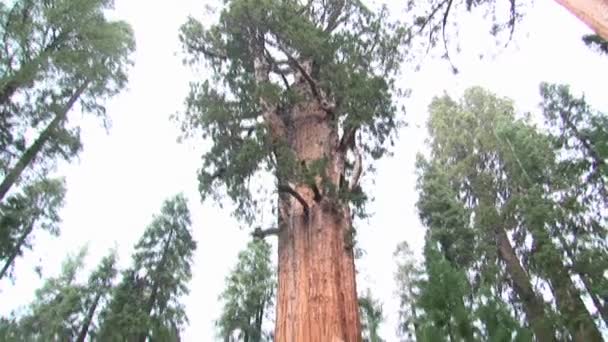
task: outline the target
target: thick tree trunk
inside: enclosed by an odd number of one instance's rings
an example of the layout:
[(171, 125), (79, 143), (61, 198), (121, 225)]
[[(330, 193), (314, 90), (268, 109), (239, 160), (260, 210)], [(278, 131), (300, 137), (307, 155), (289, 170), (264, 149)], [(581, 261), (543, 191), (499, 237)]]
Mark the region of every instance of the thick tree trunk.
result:
[(68, 113), (84, 91), (85, 91), (89, 83), (88, 80), (80, 86), (71, 97), (63, 108), (58, 112), (50, 123), (45, 128), (34, 142), (23, 154), (17, 162), (7, 174), (0, 184), (0, 201), (3, 199), (13, 185), (17, 182), (21, 175), (42, 149), (59, 125), (66, 117)]
[(590, 342), (603, 341), (602, 337), (589, 312), (580, 297), (580, 295), (562, 262), (559, 254), (546, 232), (533, 228), (531, 232), (537, 247), (537, 253), (543, 253), (543, 260), (540, 266), (544, 268), (547, 279), (551, 285), (556, 302), (557, 308), (565, 318), (567, 328), (575, 342)]
[(275, 337), (277, 342), (306, 341), (333, 341), (356, 342), (360, 341), (360, 328), (355, 281), (354, 259), (351, 246), (346, 245), (345, 240), (350, 224), (343, 212), (331, 207), (330, 202), (312, 205), (308, 221), (302, 214), (286, 220), (293, 220), (279, 235), (279, 256), (277, 318)]
[(605, 40), (608, 40), (608, 0), (557, 0), (555, 1), (564, 7), (578, 18)]
[[(275, 341), (280, 342), (357, 342), (361, 341), (358, 302), (355, 280), (354, 256), (350, 239), (351, 217), (349, 207), (334, 194), (327, 193), (318, 178), (316, 191), (314, 185), (298, 183), (289, 179), (282, 179), (296, 192), (280, 191), (279, 198), (278, 286), (277, 319), (275, 330)], [(345, 153), (339, 145), (337, 128), (331, 124), (330, 117), (311, 94), (307, 83), (302, 80), (297, 86), (305, 99), (293, 108), (287, 126), (286, 142), (300, 165), (308, 166), (313, 162), (323, 160), (327, 162), (325, 169), (325, 181), (329, 182), (337, 189), (340, 185), (340, 179), (343, 174)]]
[(505, 263), (507, 272), (513, 283), (514, 289), (522, 305), (533, 332), (536, 337), (537, 341), (555, 341), (554, 331), (550, 323), (545, 314), (545, 305), (542, 300), (533, 289), (531, 282), (527, 273), (522, 266), (512, 246), (504, 229), (496, 228), (496, 240), (500, 258)]

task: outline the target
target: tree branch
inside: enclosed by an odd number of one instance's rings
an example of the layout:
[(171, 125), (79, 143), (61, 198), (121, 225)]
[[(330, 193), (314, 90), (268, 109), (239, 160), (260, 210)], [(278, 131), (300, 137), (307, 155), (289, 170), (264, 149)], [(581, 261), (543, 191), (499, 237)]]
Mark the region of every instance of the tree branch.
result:
[[(272, 138), (275, 142), (283, 139), (286, 135), (286, 129), (285, 124), (279, 116), (277, 112), (277, 105), (272, 105), (266, 101), (267, 100), (260, 96), (260, 104), (262, 108), (262, 115), (266, 123), (269, 127)], [(259, 85), (269, 82), (269, 75), (270, 65), (264, 62), (265, 52), (263, 37), (261, 41), (255, 40), (249, 44), (253, 45), (250, 47), (254, 60), (253, 62), (254, 66), (254, 76), (257, 83)]]
[(258, 227), (259, 228), (255, 228), (255, 229), (251, 234), (254, 238), (261, 239), (263, 239), (271, 235), (277, 235), (280, 233), (281, 229), (275, 227), (266, 229), (262, 229)]
[(275, 47), (285, 54), (289, 62), (296, 67), (296, 68), (304, 78), (309, 85), (312, 93), (319, 103), (324, 111), (328, 113), (332, 113), (335, 109), (335, 104), (327, 99), (326, 97), (318, 86), (316, 82), (298, 60), (292, 55), (287, 50), (283, 45), (279, 43), (279, 37), (275, 34), (277, 42), (276, 44), (270, 44)]
[(278, 62), (274, 60), (270, 53), (266, 48), (265, 50), (265, 57), (270, 66), (270, 70), (280, 75), (283, 82), (287, 90), (289, 90), (290, 86), (288, 81), (285, 75), (291, 73), (291, 70), (288, 68), (281, 68), (279, 64), (286, 63), (288, 62)]
[(341, 151), (345, 151), (354, 144), (354, 140), (355, 134), (358, 128), (357, 126), (354, 126), (344, 132), (342, 137), (340, 140), (339, 148)]
[(359, 182), (362, 172), (362, 156), (361, 152), (359, 148), (356, 144), (356, 142), (354, 142), (352, 146), (352, 150), (355, 155), (355, 163), (353, 172), (351, 180), (349, 186), (349, 191), (352, 191), (358, 186)]
[(328, 19), (326, 29), (325, 27), (324, 32), (329, 33), (330, 33), (336, 29), (340, 24), (342, 22), (345, 20), (345, 17), (341, 18), (340, 17), (344, 8), (344, 0), (339, 0), (333, 5), (335, 6), (331, 12)]
[(283, 184), (278, 186), (278, 191), (281, 192), (287, 193), (295, 198), (302, 206), (306, 217), (310, 216), (309, 215), (309, 206), (302, 196), (288, 185)]

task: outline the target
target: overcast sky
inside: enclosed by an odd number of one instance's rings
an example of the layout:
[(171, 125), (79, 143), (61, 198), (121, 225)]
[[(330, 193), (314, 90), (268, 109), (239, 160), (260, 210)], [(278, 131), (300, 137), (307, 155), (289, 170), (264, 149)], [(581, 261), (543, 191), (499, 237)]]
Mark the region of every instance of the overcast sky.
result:
[[(190, 322), (184, 333), (183, 341), (213, 341), (215, 336), (213, 322), (219, 315), (221, 307), (217, 299), (224, 285), (224, 277), (236, 261), (236, 255), (246, 244), (249, 235), (230, 216), (230, 211), (211, 203), (200, 204), (196, 174), (204, 147), (198, 141), (177, 144), (178, 130), (168, 117), (181, 109), (193, 72), (182, 66), (177, 31), (188, 15), (202, 16), (209, 1), (189, 0), (159, 1), (116, 0), (116, 15), (132, 24), (136, 34), (137, 50), (128, 89), (108, 103), (108, 113), (113, 123), (108, 133), (95, 121), (74, 112), (74, 118), (82, 123), (83, 150), (78, 161), (60, 167), (57, 173), (66, 177), (68, 190), (66, 204), (62, 212), (63, 224), (60, 238), (50, 238), (39, 233), (33, 250), (16, 263), (16, 283), (0, 282), (0, 296), (4, 313), (30, 302), (34, 291), (42, 282), (32, 270), (35, 265), (42, 265), (44, 277), (56, 274), (64, 257), (89, 242), (88, 266), (92, 268), (113, 245), (119, 248), (121, 267), (128, 267), (132, 247), (165, 199), (179, 192), (187, 194), (193, 218), (193, 229), (198, 248), (194, 261), (190, 296), (184, 299)], [(589, 30), (552, 0), (537, 0), (518, 29), (515, 41), (496, 56), (479, 60), (478, 54), (492, 50), (492, 40), (486, 34), (488, 26), (472, 26), (462, 31), (464, 52), (452, 57), (462, 73), (454, 77), (445, 61), (427, 60), (418, 73), (407, 72), (401, 82), (413, 91), (407, 103), (407, 128), (401, 130), (394, 157), (379, 162), (377, 174), (368, 176), (376, 200), (371, 207), (374, 217), (359, 225), (358, 239), (366, 254), (358, 263), (360, 291), (370, 287), (373, 294), (383, 302), (386, 321), (380, 333), (388, 341), (395, 341), (397, 302), (394, 296), (393, 274), (395, 265), (392, 254), (398, 242), (406, 240), (417, 250), (422, 246), (424, 231), (419, 222), (414, 206), (416, 200), (414, 164), (415, 154), (424, 147), (426, 108), (432, 97), (445, 91), (454, 96), (460, 96), (465, 88), (475, 85), (485, 86), (499, 95), (511, 97), (522, 111), (534, 111), (539, 101), (538, 86), (541, 81), (569, 83), (576, 92), (584, 91), (589, 101), (599, 108), (608, 109), (605, 82), (608, 78), (608, 59), (589, 51), (579, 39)]]

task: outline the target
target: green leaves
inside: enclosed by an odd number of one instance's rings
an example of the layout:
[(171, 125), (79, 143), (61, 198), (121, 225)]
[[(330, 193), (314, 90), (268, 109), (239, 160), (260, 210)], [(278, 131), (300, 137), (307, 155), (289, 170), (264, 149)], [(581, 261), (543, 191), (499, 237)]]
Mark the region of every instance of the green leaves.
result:
[(270, 245), (262, 240), (254, 240), (248, 243), (247, 248), (239, 253), (237, 265), (226, 278), (226, 286), (220, 297), (224, 304), (221, 316), (216, 323), (221, 337), (227, 339), (231, 336), (236, 336), (240, 339), (257, 342), (270, 340), (270, 334), (263, 329), (263, 322), (270, 318), (273, 307), (274, 292), (276, 287), (275, 272), (270, 259)]
[[(59, 0), (43, 1), (17, 0), (0, 6), (0, 30), (2, 37), (0, 44), (0, 105), (0, 204), (0, 245), (11, 246), (11, 252), (3, 252), (7, 266), (32, 242), (27, 238), (38, 225), (57, 234), (59, 219), (57, 212), (62, 203), (64, 191), (59, 181), (47, 180), (47, 176), (54, 168), (58, 159), (70, 161), (82, 148), (79, 128), (69, 123), (68, 114), (78, 102), (82, 110), (101, 117), (105, 126), (107, 119), (103, 102), (119, 92), (125, 85), (127, 68), (131, 63), (129, 55), (134, 49), (133, 33), (126, 23), (107, 20), (105, 11), (111, 8), (113, 3), (107, 0)], [(16, 208), (28, 201), (38, 197), (39, 203), (31, 203), (28, 211)], [(4, 265), (0, 279), (8, 268)], [(46, 197), (34, 193), (47, 193)]]
[(120, 284), (114, 289), (110, 302), (101, 314), (99, 338), (103, 340), (129, 340), (134, 339), (143, 340), (147, 337), (160, 340), (175, 340), (179, 335), (180, 329), (187, 320), (180, 298), (188, 293), (187, 283), (191, 277), (191, 263), (196, 244), (192, 239), (190, 228), (191, 222), (186, 200), (183, 195), (177, 195), (164, 203), (160, 214), (154, 218), (135, 248), (132, 267), (123, 272)]
[(363, 340), (367, 342), (381, 342), (385, 341), (379, 336), (379, 327), (384, 319), (382, 307), (381, 303), (372, 296), (370, 289), (368, 289), (364, 296), (360, 297), (358, 301), (360, 311)]
[[(356, 133), (362, 137), (356, 142), (368, 158), (377, 159), (386, 154), (401, 119), (392, 101), (399, 94), (393, 83), (400, 63), (404, 56), (403, 45), (406, 33), (398, 23), (390, 22), (387, 8), (374, 12), (358, 1), (327, 2), (323, 1), (232, 0), (225, 3), (219, 14), (219, 22), (207, 27), (191, 17), (180, 29), (180, 38), (186, 54), (185, 63), (196, 65), (202, 63), (211, 68), (212, 74), (204, 80), (192, 82), (184, 113), (178, 116), (185, 136), (200, 135), (212, 142), (212, 147), (204, 155), (199, 177), (200, 191), (204, 199), (211, 195), (216, 201), (226, 195), (237, 204), (235, 215), (251, 224), (261, 205), (271, 199), (248, 185), (249, 181), (267, 173), (277, 178), (278, 183), (295, 182), (306, 183), (308, 175), (299, 170), (302, 157), (297, 152), (293, 140), (300, 123), (294, 114), (304, 108), (324, 107), (332, 118), (326, 118), (333, 133), (332, 138)], [(313, 176), (323, 178), (324, 169)], [(363, 201), (366, 196), (355, 196)]]
[(65, 192), (63, 179), (44, 179), (25, 187), (22, 192), (13, 194), (7, 198), (5, 202), (0, 204), (0, 260), (2, 267), (0, 274), (0, 279), (8, 273), (16, 258), (22, 254), (26, 248), (32, 248), (33, 232), (41, 229), (55, 235), (59, 234), (59, 210), (63, 203)]
[[(568, 335), (585, 339), (595, 339), (599, 333), (571, 278), (573, 269), (566, 265), (583, 265), (585, 257), (606, 255), (601, 225), (593, 218), (604, 216), (595, 210), (603, 205), (603, 159), (595, 148), (603, 143), (603, 126), (592, 124), (603, 120), (585, 102), (570, 95), (567, 87), (542, 84), (541, 91), (548, 130), (544, 132), (534, 126), (526, 118), (516, 119), (511, 101), (499, 98), (480, 88), (469, 88), (459, 102), (445, 96), (434, 100), (430, 107), (431, 161), (420, 158), (418, 164), (420, 197), (417, 204), (422, 221), (428, 228), (425, 251), (425, 261), (428, 282), (424, 282), (416, 303), (426, 314), (438, 310), (433, 322), (449, 327), (444, 334), (455, 333), (484, 340), (527, 339), (530, 334), (524, 323), (528, 323), (538, 339), (547, 334), (555, 335), (555, 329), (544, 329), (553, 325), (559, 328), (558, 338)], [(597, 275), (576, 271), (598, 311), (605, 310), (596, 291), (604, 285)], [(557, 310), (555, 314), (540, 300), (534, 299), (536, 290), (528, 278), (544, 281), (551, 286)], [(449, 294), (442, 291), (444, 284), (462, 284)], [(519, 309), (526, 313), (526, 322), (517, 319)], [(484, 327), (477, 331), (472, 326)]]

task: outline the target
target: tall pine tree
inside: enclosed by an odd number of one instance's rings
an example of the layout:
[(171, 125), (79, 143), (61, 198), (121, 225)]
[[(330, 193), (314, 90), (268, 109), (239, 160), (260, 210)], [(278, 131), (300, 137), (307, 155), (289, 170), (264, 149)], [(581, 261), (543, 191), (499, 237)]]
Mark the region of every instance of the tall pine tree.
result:
[(122, 273), (122, 280), (113, 291), (110, 302), (100, 315), (100, 330), (97, 338), (103, 341), (127, 341), (144, 342), (148, 339), (162, 341), (172, 341), (179, 340), (180, 330), (187, 320), (180, 298), (188, 293), (187, 284), (191, 277), (191, 264), (196, 245), (191, 236), (190, 215), (185, 197), (180, 194), (164, 202), (160, 214), (154, 218), (135, 247), (133, 257), (133, 265)]
[(226, 279), (226, 287), (221, 296), (224, 305), (221, 317), (217, 322), (220, 336), (226, 341), (230, 341), (234, 338), (239, 341), (251, 342), (272, 341), (271, 333), (263, 330), (264, 321), (273, 316), (271, 311), (274, 307), (275, 290), (276, 286), (275, 271), (272, 265), (270, 256), (271, 250), (269, 244), (262, 240), (255, 239), (248, 244), (246, 249), (239, 253), (237, 264)]
[[(427, 269), (431, 260), (445, 260), (454, 271), (442, 271), (438, 276), (459, 272), (466, 290), (462, 300), (484, 325), (486, 330), (477, 334), (481, 337), (488, 333), (496, 334), (496, 320), (488, 319), (493, 310), (500, 309), (507, 318), (522, 310), (531, 329), (539, 340), (571, 338), (578, 341), (601, 341), (601, 335), (576, 286), (560, 238), (567, 236), (560, 229), (564, 223), (560, 219), (568, 215), (554, 199), (562, 189), (566, 179), (560, 172), (551, 139), (539, 131), (525, 120), (515, 118), (512, 103), (474, 87), (468, 91), (459, 103), (446, 96), (434, 100), (430, 108), (431, 162), (419, 162), (421, 196), (418, 205), (423, 221), (429, 228), (426, 247), (429, 252), (434, 250), (435, 255), (426, 255)], [(533, 279), (542, 280), (550, 289), (558, 313), (553, 313), (532, 284)], [(430, 272), (428, 286), (434, 286)]]
[[(0, 28), (2, 32), (0, 62), (0, 222), (0, 246), (10, 248), (3, 260), (1, 276), (5, 275), (14, 258), (21, 254), (25, 246), (31, 246), (31, 233), (41, 226), (46, 226), (56, 233), (58, 220), (55, 214), (61, 204), (64, 191), (60, 181), (47, 178), (59, 159), (70, 161), (81, 149), (82, 145), (78, 127), (71, 123), (68, 114), (77, 109), (98, 117), (107, 125), (104, 104), (105, 100), (123, 90), (127, 80), (126, 74), (134, 44), (134, 39), (129, 25), (124, 22), (108, 20), (106, 11), (112, 8), (114, 2), (106, 0), (54, 0), (46, 1), (16, 0), (0, 3)], [(32, 205), (31, 210), (18, 209), (23, 205)], [(49, 203), (42, 206), (40, 202)]]

